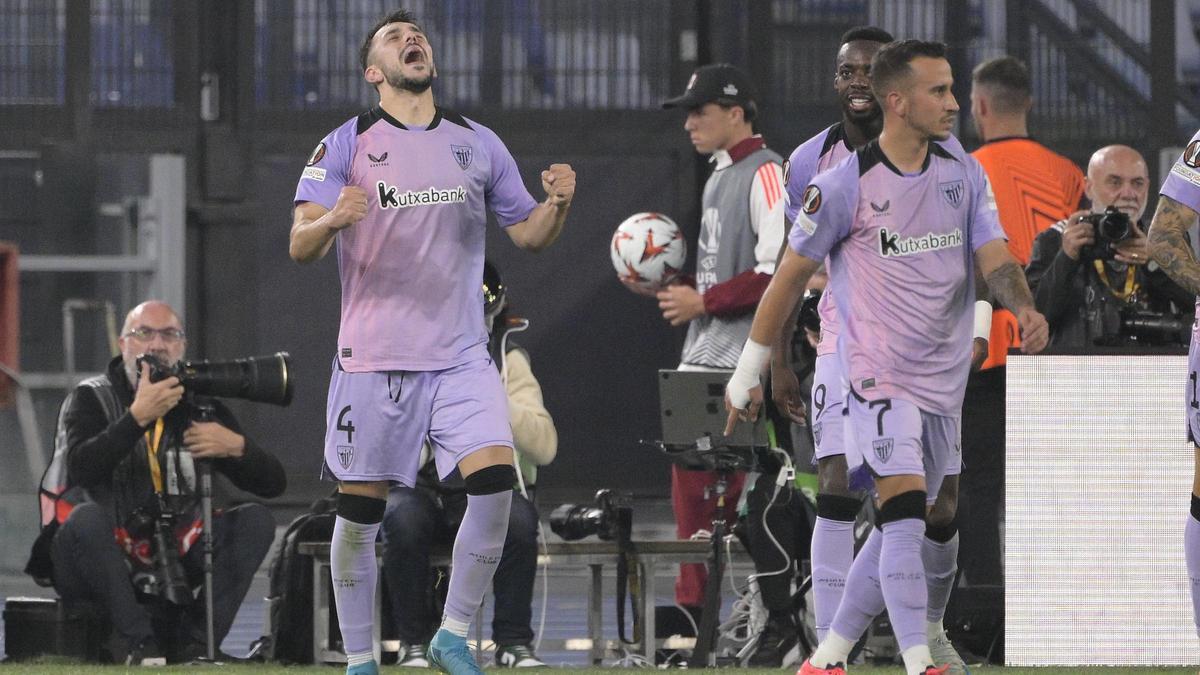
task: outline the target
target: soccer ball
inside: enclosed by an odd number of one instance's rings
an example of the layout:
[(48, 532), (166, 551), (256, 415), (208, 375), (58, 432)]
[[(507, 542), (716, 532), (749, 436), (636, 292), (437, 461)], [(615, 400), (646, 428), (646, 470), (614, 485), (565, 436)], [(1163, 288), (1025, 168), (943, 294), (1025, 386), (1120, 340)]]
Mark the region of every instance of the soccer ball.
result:
[(610, 252), (613, 265), (619, 275), (631, 278), (633, 282), (646, 289), (656, 289), (665, 286), (678, 276), (686, 259), (686, 246), (682, 231), (670, 218), (658, 213), (644, 212), (632, 215), (620, 224), (613, 235)]

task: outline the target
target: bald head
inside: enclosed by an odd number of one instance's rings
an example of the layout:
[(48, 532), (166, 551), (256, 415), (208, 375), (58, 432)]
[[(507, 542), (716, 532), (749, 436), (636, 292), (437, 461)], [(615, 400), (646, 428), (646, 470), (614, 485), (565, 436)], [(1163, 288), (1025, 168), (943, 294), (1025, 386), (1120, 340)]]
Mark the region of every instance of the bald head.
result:
[(1089, 160), (1086, 178), (1086, 193), (1092, 204), (1092, 212), (1101, 212), (1109, 206), (1115, 206), (1135, 220), (1141, 219), (1147, 203), (1149, 180), (1147, 164), (1141, 154), (1133, 148), (1125, 145), (1110, 145), (1097, 150)]
[(158, 300), (148, 300), (136, 306), (127, 314), (122, 330), (123, 335), (140, 322), (143, 317), (167, 322), (171, 322), (171, 326), (182, 329), (182, 325), (175, 311), (166, 302)]
[(157, 300), (151, 300), (139, 304), (127, 314), (119, 340), (119, 344), (126, 373), (134, 384), (137, 380), (137, 358), (145, 354), (152, 354), (167, 364), (174, 364), (182, 359), (186, 346), (182, 324), (177, 314), (167, 303)]

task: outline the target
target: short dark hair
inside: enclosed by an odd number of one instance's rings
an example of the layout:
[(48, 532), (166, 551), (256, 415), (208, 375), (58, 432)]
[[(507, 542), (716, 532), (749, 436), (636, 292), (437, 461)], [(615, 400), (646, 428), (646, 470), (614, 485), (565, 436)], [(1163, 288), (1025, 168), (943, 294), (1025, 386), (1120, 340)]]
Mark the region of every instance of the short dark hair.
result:
[(725, 109), (736, 107), (741, 107), (743, 110), (743, 118), (746, 123), (753, 123), (757, 115), (757, 108), (756, 104), (753, 100), (739, 101), (729, 98), (718, 98), (712, 102)]
[(894, 41), (895, 38), (887, 31), (874, 26), (857, 26), (848, 30), (842, 35), (840, 44), (845, 44), (854, 41), (869, 41), (882, 43), (886, 44)]
[(910, 64), (917, 57), (946, 58), (947, 46), (942, 42), (908, 39), (888, 43), (877, 52), (872, 60), (871, 69), (872, 89), (877, 99), (884, 100), (889, 89), (900, 79), (908, 76), (912, 72)]
[(1003, 56), (988, 60), (977, 65), (972, 74), (973, 85), (986, 87), (991, 91), (990, 101), (997, 112), (1005, 114), (1024, 113), (1032, 96), (1031, 76), (1024, 62), (1012, 56)]
[(419, 26), (415, 19), (415, 15), (409, 10), (401, 9), (392, 12), (384, 16), (376, 22), (372, 28), (368, 31), (360, 48), (360, 62), (361, 70), (365, 71), (368, 65), (368, 59), (373, 37), (383, 27), (392, 23), (408, 23)]

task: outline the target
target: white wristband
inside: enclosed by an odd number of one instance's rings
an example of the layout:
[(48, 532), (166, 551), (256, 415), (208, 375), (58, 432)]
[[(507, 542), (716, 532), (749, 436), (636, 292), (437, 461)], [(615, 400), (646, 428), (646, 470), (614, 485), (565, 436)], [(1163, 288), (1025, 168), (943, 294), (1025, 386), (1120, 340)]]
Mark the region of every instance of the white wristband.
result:
[(748, 407), (750, 400), (750, 389), (761, 385), (760, 374), (770, 358), (771, 350), (769, 346), (758, 343), (751, 339), (747, 339), (738, 361), (737, 366), (727, 385), (727, 393), (731, 403), (735, 408), (744, 410)]
[(975, 303), (974, 326), (974, 338), (989, 340), (993, 313), (993, 308), (991, 304), (985, 301), (978, 301)]

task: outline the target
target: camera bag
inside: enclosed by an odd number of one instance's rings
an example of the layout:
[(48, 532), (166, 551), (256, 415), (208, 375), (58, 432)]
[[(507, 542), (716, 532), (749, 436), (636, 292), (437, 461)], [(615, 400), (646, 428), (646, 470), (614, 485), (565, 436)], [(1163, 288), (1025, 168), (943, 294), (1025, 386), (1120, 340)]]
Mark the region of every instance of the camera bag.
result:
[(300, 515), (289, 524), (269, 568), (270, 585), (267, 601), (267, 632), (251, 650), (262, 655), (268, 660), (290, 663), (311, 663), (313, 638), (312, 591), (313, 586), (311, 558), (298, 554), (299, 544), (306, 542), (330, 542), (337, 512), (335, 494), (313, 502), (310, 512)]
[(102, 624), (88, 606), (80, 605), (67, 606), (59, 599), (22, 597), (13, 597), (5, 600), (3, 613), (6, 659), (15, 661), (50, 655), (74, 657), (89, 661), (98, 660), (105, 635)]

